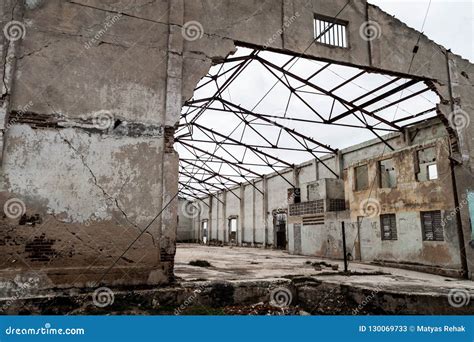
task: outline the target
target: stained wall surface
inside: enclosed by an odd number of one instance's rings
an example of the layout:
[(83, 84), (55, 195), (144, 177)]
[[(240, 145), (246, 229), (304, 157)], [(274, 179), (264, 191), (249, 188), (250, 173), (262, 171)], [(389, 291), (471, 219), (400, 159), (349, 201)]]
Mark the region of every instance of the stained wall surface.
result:
[[(322, 209), (299, 213), (292, 210), (293, 203), (288, 199), (287, 192), (290, 185), (277, 173), (266, 176), (268, 186), (264, 194), (256, 193), (257, 197), (249, 196), (243, 198), (243, 221), (248, 221), (248, 213), (253, 213), (256, 219), (250, 229), (244, 227), (244, 237), (240, 244), (261, 247), (277, 248), (275, 241), (277, 227), (276, 213), (287, 212), (286, 249), (291, 253), (337, 259), (343, 259), (342, 222), (345, 226), (347, 252), (352, 260), (392, 264), (406, 267), (416, 265), (420, 269), (432, 272), (438, 269), (443, 274), (462, 276), (462, 267), (458, 226), (455, 220), (455, 205), (450, 168), (448, 132), (438, 118), (412, 127), (405, 136), (401, 134), (392, 134), (386, 137), (388, 142), (397, 148), (391, 152), (380, 153), (383, 143), (376, 139), (341, 150), (339, 156), (327, 156), (321, 160), (327, 165), (340, 163), (343, 170), (341, 179), (321, 177), (314, 171), (324, 165), (316, 160), (301, 164), (294, 169), (282, 173), (285, 178), (291, 181), (294, 173), (301, 190), (301, 205), (321, 202)], [(422, 212), (440, 211), (443, 225), (443, 241), (427, 241), (423, 236)], [(425, 168), (419, 166), (418, 152), (432, 149), (438, 174), (438, 179), (426, 180)], [(392, 188), (382, 185), (380, 171), (381, 161), (391, 160), (395, 171), (396, 185)], [(396, 226), (396, 238), (392, 240), (382, 239), (381, 215), (395, 214)], [(365, 189), (357, 189), (355, 168), (366, 165), (368, 183)], [(222, 231), (228, 229), (227, 220), (222, 209), (215, 222), (220, 222)], [(236, 212), (241, 204), (236, 201), (226, 204), (225, 212)], [(335, 209), (330, 207), (331, 200), (343, 200), (344, 207)], [(207, 208), (201, 204), (201, 219), (206, 216)], [(244, 184), (244, 191), (254, 192), (251, 184)], [(268, 195), (268, 205), (266, 215), (262, 203)], [(214, 239), (207, 243), (227, 243), (222, 239)], [(267, 239), (263, 241), (258, 236), (265, 236), (266, 231)], [(194, 224), (198, 230), (200, 224)], [(194, 220), (200, 219), (195, 215)]]
[[(66, 1), (56, 0), (4, 0), (0, 5), (0, 17), (2, 28), (13, 21), (20, 23), (25, 33), (17, 40), (0, 35), (2, 92), (0, 99), (0, 127), (2, 138), (2, 160), (1, 204), (19, 203), (20, 213), (2, 217), (0, 231), (1, 281), (10, 284), (13, 278), (32, 271), (43, 280), (44, 287), (61, 286), (95, 286), (99, 283), (118, 284), (164, 284), (172, 279), (177, 223), (178, 156), (173, 149), (174, 126), (178, 121), (183, 101), (190, 98), (197, 83), (211, 66), (231, 54), (239, 44), (299, 54), (304, 52), (305, 56), (393, 73), (409, 74), (431, 79), (441, 99), (438, 110), (456, 143), (452, 154), (457, 201), (469, 268), (474, 258), (467, 205), (461, 206), (468, 192), (473, 190), (474, 143), (471, 125), (455, 125), (450, 118), (458, 111), (473, 122), (474, 108), (472, 64), (442, 47), (365, 1), (312, 0), (233, 1), (229, 0), (109, 1), (87, 0)], [(267, 182), (276, 194), (269, 197), (269, 212), (254, 211), (246, 204), (239, 208), (239, 241), (257, 244), (270, 243), (274, 237), (265, 223), (286, 187), (270, 177)], [(350, 47), (345, 50), (312, 43), (314, 13), (348, 21)], [(225, 235), (219, 225), (219, 213), (223, 212), (222, 204), (214, 199), (209, 205), (209, 234), (216, 240)], [(374, 41), (364, 40), (359, 34), (360, 24), (372, 19), (382, 27), (382, 35)], [(196, 20), (203, 28), (202, 36), (191, 39), (183, 34), (183, 25)], [(246, 186), (241, 190), (247, 204), (253, 197), (258, 208), (264, 205), (256, 192)], [(324, 178), (325, 169), (313, 165)], [(413, 59), (413, 47), (418, 42), (418, 52)], [(302, 171), (301, 177), (307, 177), (314, 171)]]

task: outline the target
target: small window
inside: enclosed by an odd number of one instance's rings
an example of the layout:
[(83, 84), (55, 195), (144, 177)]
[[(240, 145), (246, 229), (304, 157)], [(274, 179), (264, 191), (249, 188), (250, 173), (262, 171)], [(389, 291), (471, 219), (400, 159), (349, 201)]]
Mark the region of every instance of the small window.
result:
[(330, 212), (341, 211), (345, 211), (346, 209), (345, 203), (345, 199), (329, 199), (329, 206), (328, 211)]
[(368, 167), (367, 165), (363, 165), (355, 168), (355, 190), (357, 191), (364, 190), (368, 189), (368, 182), (369, 184), (368, 175)]
[(437, 164), (431, 164), (427, 166), (428, 181), (429, 180), (434, 180), (438, 179), (438, 175)]
[(416, 165), (417, 181), (425, 181), (438, 179), (437, 161), (436, 150), (435, 146), (416, 151)]
[(301, 193), (300, 188), (290, 188), (287, 190), (288, 198), (288, 203), (293, 204), (300, 203), (301, 201)]
[(397, 178), (393, 160), (392, 159), (388, 159), (379, 162), (380, 187), (383, 188), (396, 188), (397, 186)]
[(441, 211), (430, 211), (428, 212), (421, 212), (420, 216), (421, 215), (423, 238), (424, 241), (444, 241), (443, 229), (442, 225), (441, 216)]
[(332, 46), (346, 48), (348, 47), (347, 31), (347, 27), (348, 23), (345, 21), (337, 19), (319, 15), (315, 15), (314, 26), (314, 35), (316, 42)]
[(397, 240), (396, 219), (396, 218), (395, 214), (385, 214), (380, 216), (381, 220), (381, 229), (382, 237), (381, 235), (382, 240)]

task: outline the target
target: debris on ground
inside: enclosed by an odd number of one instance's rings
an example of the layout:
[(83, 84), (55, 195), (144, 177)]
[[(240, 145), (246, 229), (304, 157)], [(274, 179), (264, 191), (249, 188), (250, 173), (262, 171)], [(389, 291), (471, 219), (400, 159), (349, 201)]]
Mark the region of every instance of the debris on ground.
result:
[(189, 265), (193, 266), (202, 267), (209, 267), (213, 266), (206, 260), (202, 260), (198, 259), (197, 260), (193, 260), (189, 262)]
[(331, 268), (332, 270), (336, 271), (339, 269), (339, 265), (337, 264), (331, 264), (324, 261), (320, 261), (311, 263), (310, 261), (306, 261), (305, 264), (311, 264), (314, 268), (315, 270), (320, 271), (324, 268), (323, 267), (327, 268)]
[(307, 315), (308, 313), (304, 311), (300, 308), (295, 306), (285, 307), (281, 307), (273, 306), (269, 304), (261, 303), (251, 305), (243, 306), (242, 305), (236, 306), (228, 306), (223, 308), (224, 314), (227, 315), (265, 315), (269, 316), (292, 315)]

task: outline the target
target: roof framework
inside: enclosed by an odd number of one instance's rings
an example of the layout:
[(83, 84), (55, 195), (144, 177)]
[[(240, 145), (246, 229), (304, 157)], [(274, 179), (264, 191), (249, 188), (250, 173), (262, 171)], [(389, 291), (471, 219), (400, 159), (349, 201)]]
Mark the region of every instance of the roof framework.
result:
[(381, 140), (390, 151), (394, 149), (384, 137), (389, 132), (402, 132), (409, 126), (436, 115), (436, 97), (430, 89), (428, 80), (385, 75), (358, 68), (255, 49), (239, 48), (238, 53), (212, 68), (196, 87), (193, 98), (185, 103), (175, 138), (180, 156), (179, 186), (181, 197), (198, 199), (226, 189), (237, 198), (241, 195), (234, 188), (244, 182), (251, 184), (259, 193), (263, 192), (252, 182), (268, 173), (275, 173), (283, 178), (290, 188), (294, 186), (292, 180), (282, 174), (283, 170), (310, 159), (316, 159), (335, 177), (341, 176), (320, 158), (324, 155), (338, 153), (338, 148), (332, 147), (329, 142), (342, 145), (347, 137), (361, 135), (361, 141), (371, 138), (367, 133)]

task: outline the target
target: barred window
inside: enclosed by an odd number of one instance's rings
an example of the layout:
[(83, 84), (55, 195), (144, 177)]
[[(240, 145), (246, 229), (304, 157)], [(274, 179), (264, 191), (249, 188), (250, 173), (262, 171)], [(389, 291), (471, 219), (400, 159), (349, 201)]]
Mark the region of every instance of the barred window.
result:
[(348, 23), (345, 21), (320, 15), (315, 15), (314, 24), (314, 34), (315, 40), (319, 43), (337, 47), (347, 48), (349, 46), (348, 42), (347, 33), (347, 27)]
[(289, 205), (289, 215), (292, 216), (299, 216), (311, 214), (323, 213), (324, 211), (324, 200), (317, 200), (315, 201), (303, 202)]
[(428, 212), (421, 212), (421, 216), (423, 237), (423, 241), (444, 241), (443, 228), (441, 218), (441, 211), (430, 211)]
[(381, 222), (381, 229), (382, 237), (381, 235), (382, 240), (397, 240), (396, 218), (396, 214), (385, 214), (380, 216)]
[(342, 211), (346, 210), (345, 204), (345, 200), (343, 199), (329, 199), (329, 206), (328, 211), (331, 212), (338, 211)]

